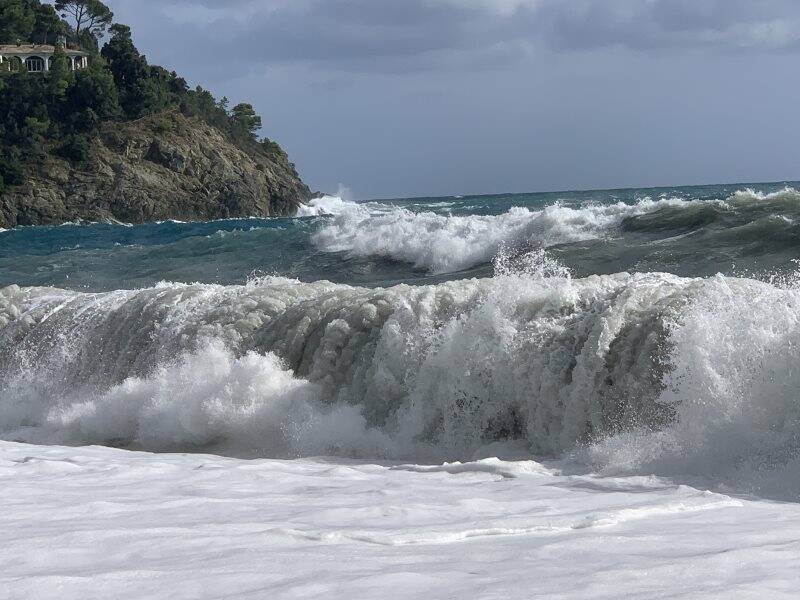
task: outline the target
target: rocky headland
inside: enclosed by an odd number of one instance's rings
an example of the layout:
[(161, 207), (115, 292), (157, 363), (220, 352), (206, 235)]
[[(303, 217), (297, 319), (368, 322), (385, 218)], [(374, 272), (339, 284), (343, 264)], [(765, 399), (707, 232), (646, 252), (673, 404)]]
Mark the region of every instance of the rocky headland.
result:
[(282, 150), (268, 152), (255, 145), (252, 150), (245, 150), (212, 125), (174, 110), (130, 122), (105, 124), (91, 143), (91, 159), (78, 165), (51, 153), (44, 156), (41, 162), (28, 168), (26, 180), (22, 184), (7, 188), (0, 198), (0, 227), (8, 228), (20, 225), (54, 224), (75, 221), (117, 221), (133, 223), (167, 219), (194, 220), (257, 216), (281, 216), (294, 214), (298, 206), (312, 197), (310, 190), (300, 179), (294, 166)]

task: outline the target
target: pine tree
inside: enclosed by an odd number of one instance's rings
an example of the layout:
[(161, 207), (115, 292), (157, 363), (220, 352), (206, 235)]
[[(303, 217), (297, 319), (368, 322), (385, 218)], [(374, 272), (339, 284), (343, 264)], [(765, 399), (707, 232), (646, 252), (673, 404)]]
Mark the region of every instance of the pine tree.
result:
[(246, 131), (254, 137), (257, 131), (262, 128), (262, 121), (261, 116), (257, 115), (252, 105), (248, 103), (241, 103), (234, 107), (231, 114), (233, 119), (237, 126)]
[(55, 9), (61, 14), (64, 19), (72, 22), (75, 36), (79, 41), (86, 32), (96, 39), (100, 38), (111, 24), (113, 19), (113, 13), (101, 0), (55, 0)]
[(73, 73), (70, 67), (70, 61), (64, 49), (57, 47), (53, 55), (48, 76), (48, 87), (50, 94), (54, 99), (63, 100), (66, 92), (74, 79)]

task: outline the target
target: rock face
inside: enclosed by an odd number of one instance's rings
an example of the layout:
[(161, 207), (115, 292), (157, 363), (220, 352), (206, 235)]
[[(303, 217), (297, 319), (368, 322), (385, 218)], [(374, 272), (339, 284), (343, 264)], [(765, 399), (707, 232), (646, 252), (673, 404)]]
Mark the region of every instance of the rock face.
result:
[(119, 123), (107, 126), (93, 143), (91, 159), (78, 167), (63, 159), (49, 155), (29, 174), (26, 183), (6, 190), (0, 200), (0, 227), (10, 228), (19, 225), (52, 224), (81, 220), (138, 223), (162, 219), (203, 220), (234, 217), (290, 215), (312, 195), (284, 153), (278, 152), (266, 154), (260, 151), (245, 152), (217, 129), (198, 119), (188, 118), (176, 111), (128, 123)]

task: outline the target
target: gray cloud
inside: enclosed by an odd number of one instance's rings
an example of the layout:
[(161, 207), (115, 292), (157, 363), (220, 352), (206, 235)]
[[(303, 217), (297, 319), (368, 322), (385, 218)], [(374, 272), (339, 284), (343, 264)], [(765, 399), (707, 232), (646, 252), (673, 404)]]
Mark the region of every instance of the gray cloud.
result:
[(112, 3), (123, 18), (134, 11), (158, 16), (154, 27), (166, 29), (182, 28), (186, 39), (196, 40), (194, 51), (211, 65), (219, 56), (241, 55), (259, 63), (303, 62), (329, 69), (362, 71), (427, 69), (438, 65), (453, 66), (463, 54), (463, 61), (510, 61), (534, 50), (586, 50), (614, 46), (638, 50), (702, 47), (721, 49), (755, 49), (768, 51), (797, 48), (800, 37), (800, 3), (791, 0), (234, 0), (222, 3), (207, 0), (117, 0)]
[(796, 48), (800, 37), (800, 4), (786, 0), (612, 0), (603, 3), (598, 0), (572, 0), (568, 2), (549, 2), (542, 6), (539, 16), (545, 25), (541, 33), (556, 47), (574, 49), (591, 49), (606, 46), (618, 46), (637, 50), (700, 47), (722, 49), (750, 49), (769, 50)]

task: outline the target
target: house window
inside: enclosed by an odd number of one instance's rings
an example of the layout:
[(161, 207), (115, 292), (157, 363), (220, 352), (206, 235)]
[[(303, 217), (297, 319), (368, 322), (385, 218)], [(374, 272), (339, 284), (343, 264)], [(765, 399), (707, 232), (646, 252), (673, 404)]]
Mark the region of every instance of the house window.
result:
[(29, 72), (41, 72), (45, 70), (45, 64), (43, 59), (39, 57), (31, 57), (26, 60), (26, 67)]

